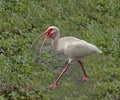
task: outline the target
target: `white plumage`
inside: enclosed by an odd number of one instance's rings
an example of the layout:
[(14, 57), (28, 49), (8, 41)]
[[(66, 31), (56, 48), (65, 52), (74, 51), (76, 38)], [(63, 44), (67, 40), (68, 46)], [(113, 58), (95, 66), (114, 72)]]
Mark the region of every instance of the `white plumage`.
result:
[(50, 26), (52, 27), (49, 27), (46, 31), (39, 35), (37, 37), (33, 42), (31, 45), (31, 49), (32, 47), (38, 38), (39, 39), (42, 35), (46, 35), (46, 36), (40, 48), (40, 54), (41, 54), (43, 47), (44, 44), (49, 38), (52, 39), (52, 46), (55, 51), (63, 54), (67, 57), (68, 57), (69, 60), (68, 61), (61, 73), (57, 79), (53, 84), (48, 87), (51, 88), (56, 88), (58, 83), (58, 82), (63, 75), (67, 70), (69, 66), (69, 65), (73, 60), (77, 60), (80, 64), (82, 68), (84, 75), (83, 79), (81, 80), (84, 81), (88, 80), (89, 77), (88, 76), (85, 71), (85, 70), (81, 61), (81, 58), (83, 58), (89, 55), (97, 53), (102, 53), (96, 46), (85, 41), (71, 36), (67, 37), (60, 38), (60, 32), (58, 28), (54, 26)]
[(56, 47), (57, 50), (56, 51), (60, 52), (67, 56), (69, 58), (74, 58), (72, 59), (76, 58), (80, 58), (79, 59), (93, 53), (101, 53), (101, 52), (96, 46), (89, 43), (83, 40), (77, 39), (79, 38), (71, 37), (62, 37), (64, 38), (60, 38), (58, 41), (57, 48)]

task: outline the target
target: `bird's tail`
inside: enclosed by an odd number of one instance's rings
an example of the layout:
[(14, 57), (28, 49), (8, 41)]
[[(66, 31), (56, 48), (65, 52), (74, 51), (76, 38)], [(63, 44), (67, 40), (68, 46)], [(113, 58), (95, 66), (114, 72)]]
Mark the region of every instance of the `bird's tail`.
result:
[(98, 53), (102, 53), (102, 51), (97, 48), (95, 52)]
[(99, 50), (98, 53), (102, 53), (103, 52)]
[(94, 52), (98, 53), (102, 53), (101, 49), (100, 51), (95, 45), (94, 48)]

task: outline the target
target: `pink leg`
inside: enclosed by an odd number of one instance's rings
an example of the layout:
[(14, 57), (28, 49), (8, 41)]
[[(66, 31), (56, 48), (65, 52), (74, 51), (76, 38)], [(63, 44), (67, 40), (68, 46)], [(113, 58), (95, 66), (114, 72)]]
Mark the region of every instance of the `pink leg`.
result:
[(82, 80), (83, 81), (88, 81), (88, 77), (89, 79), (88, 75), (87, 75), (82, 62), (79, 60), (78, 61), (80, 64), (82, 68), (83, 74), (84, 72), (84, 76)]
[(70, 64), (72, 60), (70, 58), (69, 60), (65, 66), (65, 67), (62, 71), (57, 79), (54, 83), (49, 86), (49, 88), (56, 88), (58, 83), (58, 82), (63, 75), (67, 70), (69, 66), (69, 64)]

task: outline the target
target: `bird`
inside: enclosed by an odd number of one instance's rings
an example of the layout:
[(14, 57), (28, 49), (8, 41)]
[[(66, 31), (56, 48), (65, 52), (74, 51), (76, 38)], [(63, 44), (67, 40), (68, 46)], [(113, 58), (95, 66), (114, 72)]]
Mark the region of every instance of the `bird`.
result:
[(82, 81), (88, 81), (89, 76), (88, 76), (86, 72), (83, 64), (81, 60), (82, 59), (92, 54), (97, 54), (102, 53), (102, 51), (98, 49), (95, 45), (92, 44), (87, 42), (87, 41), (71, 36), (63, 37), (60, 38), (60, 31), (58, 27), (54, 26), (51, 26), (47, 28), (47, 30), (38, 35), (32, 43), (30, 47), (30, 49), (31, 49), (37, 40), (43, 36), (45, 36), (45, 37), (41, 45), (39, 53), (41, 55), (43, 48), (44, 45), (48, 39), (51, 39), (52, 41), (52, 47), (54, 51), (65, 55), (68, 59), (68, 60), (64, 68), (61, 72), (57, 79), (47, 88), (53, 88), (55, 89), (58, 85), (58, 83), (61, 78), (67, 70), (71, 62), (75, 60), (79, 63), (82, 69), (84, 76), (82, 79)]

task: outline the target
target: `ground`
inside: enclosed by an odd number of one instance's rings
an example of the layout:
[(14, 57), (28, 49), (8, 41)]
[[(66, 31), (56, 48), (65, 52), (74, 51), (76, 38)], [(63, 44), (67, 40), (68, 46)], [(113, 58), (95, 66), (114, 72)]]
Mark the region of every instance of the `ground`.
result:
[[(31, 1), (33, 0), (1, 0), (0, 3), (0, 100), (62, 100), (112, 100), (120, 100), (120, 70), (119, 66), (120, 62), (120, 0), (73, 0), (37, 0)], [(73, 36), (87, 41), (97, 46), (102, 52), (103, 54), (93, 55), (82, 60), (84, 64), (86, 71), (90, 78), (87, 82), (80, 82), (79, 78), (83, 77), (82, 70), (80, 66), (76, 61), (72, 63), (66, 73), (61, 79), (56, 89), (48, 89), (48, 87), (58, 76), (60, 72), (63, 68), (67, 60), (67, 58), (61, 55), (54, 53), (50, 45), (50, 41), (46, 43), (44, 50), (39, 60), (36, 59), (38, 55), (39, 49), (42, 39), (39, 40), (35, 45), (32, 50), (29, 49), (32, 42), (38, 34), (46, 30), (51, 24), (59, 27), (62, 36)]]

